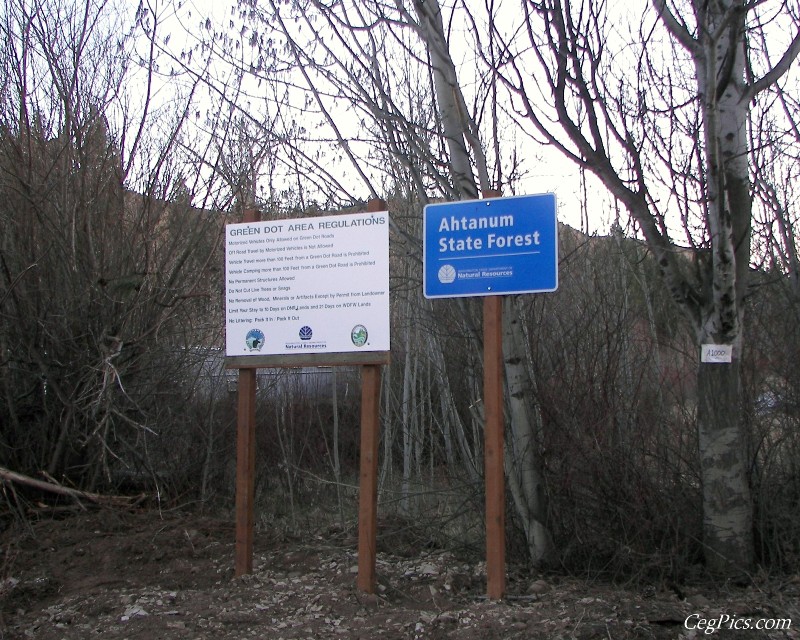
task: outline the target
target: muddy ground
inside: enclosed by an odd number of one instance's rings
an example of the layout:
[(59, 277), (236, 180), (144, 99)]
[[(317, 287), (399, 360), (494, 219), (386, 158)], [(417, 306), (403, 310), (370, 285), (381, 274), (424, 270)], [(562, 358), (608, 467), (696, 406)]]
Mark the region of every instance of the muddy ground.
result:
[(479, 562), (466, 562), (443, 550), (395, 553), (388, 531), (382, 529), (377, 566), (380, 581), (376, 595), (365, 595), (355, 588), (357, 559), (355, 534), (333, 528), (310, 532), (303, 538), (275, 534), (261, 526), (257, 536), (253, 574), (238, 578), (233, 577), (234, 522), (182, 512), (104, 510), (9, 523), (2, 534), (0, 564), (0, 639), (83, 640), (93, 638), (178, 640), (263, 638), (274, 639), (445, 639), (564, 639), (697, 638), (709, 635), (697, 627), (700, 619), (734, 621), (775, 626), (771, 619), (783, 619), (782, 629), (735, 631), (727, 627), (713, 633), (714, 638), (800, 638), (800, 575), (756, 579), (751, 585), (735, 587), (706, 584), (621, 586), (557, 575), (535, 576), (509, 567), (508, 597), (500, 602), (486, 600), (484, 569)]

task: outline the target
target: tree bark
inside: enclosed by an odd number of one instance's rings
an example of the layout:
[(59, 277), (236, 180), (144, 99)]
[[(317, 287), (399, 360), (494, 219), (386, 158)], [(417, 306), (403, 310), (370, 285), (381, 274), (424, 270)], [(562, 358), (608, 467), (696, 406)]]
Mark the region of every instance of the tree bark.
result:
[(406, 344), (406, 352), (404, 362), (403, 383), (401, 417), (403, 444), (401, 497), (400, 506), (401, 512), (406, 515), (410, 515), (410, 491), (412, 467), (413, 428), (412, 421), (412, 389), (416, 383), (414, 377), (414, 369), (412, 365), (412, 346), (410, 342), (410, 323), (406, 328), (405, 334)]
[(735, 576), (752, 568), (753, 547), (751, 499), (746, 471), (747, 467), (741, 417), (740, 360), (736, 357), (732, 363), (700, 363), (698, 374), (698, 408), (697, 419), (699, 452), (702, 474), (703, 513), (706, 566), (715, 574)]
[(553, 566), (555, 558), (555, 547), (547, 523), (547, 501), (537, 436), (542, 426), (541, 417), (533, 404), (533, 385), (523, 357), (525, 342), (518, 311), (512, 296), (504, 298), (503, 327), (503, 345), (509, 413), (509, 437), (506, 444), (506, 472), (515, 506), (521, 517), (531, 563), (536, 569)]
[(700, 363), (698, 373), (698, 402), (697, 425), (703, 488), (703, 519), (707, 566), (715, 575), (734, 575), (751, 570), (754, 563), (752, 528), (752, 507), (744, 448), (745, 426), (741, 404), (740, 366), (744, 333), (744, 299), (749, 277), (752, 204), (749, 186), (748, 150), (746, 129), (750, 98), (744, 71), (745, 12), (742, 0), (730, 0), (697, 8), (705, 27), (694, 52), (702, 114), (708, 177), (707, 186), (708, 226), (711, 240), (710, 289), (705, 295), (708, 304), (702, 310), (698, 338), (700, 349), (704, 343), (732, 345), (733, 351), (732, 363)]

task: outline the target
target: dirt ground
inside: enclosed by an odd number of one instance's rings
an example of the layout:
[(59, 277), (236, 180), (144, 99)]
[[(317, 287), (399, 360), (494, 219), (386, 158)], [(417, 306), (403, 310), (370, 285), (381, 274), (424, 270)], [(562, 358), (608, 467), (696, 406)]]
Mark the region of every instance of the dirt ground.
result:
[(800, 638), (800, 576), (766, 579), (746, 587), (721, 589), (701, 586), (624, 588), (560, 576), (535, 577), (509, 568), (508, 597), (499, 602), (486, 600), (484, 571), (480, 563), (464, 563), (445, 551), (421, 551), (415, 556), (393, 554), (385, 539), (378, 557), (379, 588), (375, 596), (356, 590), (356, 537), (336, 530), (310, 532), (305, 539), (289, 539), (259, 530), (252, 575), (233, 578), (234, 522), (188, 514), (151, 511), (102, 510), (57, 519), (47, 517), (3, 531), (0, 565), (0, 639), (83, 640), (151, 639), (155, 640), (268, 638), (273, 639), (447, 639), (560, 639), (698, 638), (705, 635), (700, 619), (748, 622), (791, 619), (790, 629), (733, 631), (725, 627), (712, 635), (717, 638)]

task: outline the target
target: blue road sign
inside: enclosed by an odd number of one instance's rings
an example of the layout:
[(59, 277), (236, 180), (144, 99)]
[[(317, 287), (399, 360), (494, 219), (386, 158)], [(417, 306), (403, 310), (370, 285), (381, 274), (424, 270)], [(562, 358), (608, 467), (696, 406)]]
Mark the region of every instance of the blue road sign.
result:
[(557, 290), (557, 226), (555, 194), (535, 195), (429, 204), (424, 208), (423, 289), (425, 298), (461, 297), (546, 292)]

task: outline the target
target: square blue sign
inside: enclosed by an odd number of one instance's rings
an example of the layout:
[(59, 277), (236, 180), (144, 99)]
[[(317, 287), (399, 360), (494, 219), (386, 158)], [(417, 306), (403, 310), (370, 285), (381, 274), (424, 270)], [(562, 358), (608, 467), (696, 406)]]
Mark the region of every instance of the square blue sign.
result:
[(534, 195), (428, 204), (424, 209), (423, 256), (423, 291), (426, 298), (462, 297), (546, 292), (555, 291), (558, 285), (557, 268), (558, 261), (556, 203), (554, 194)]

